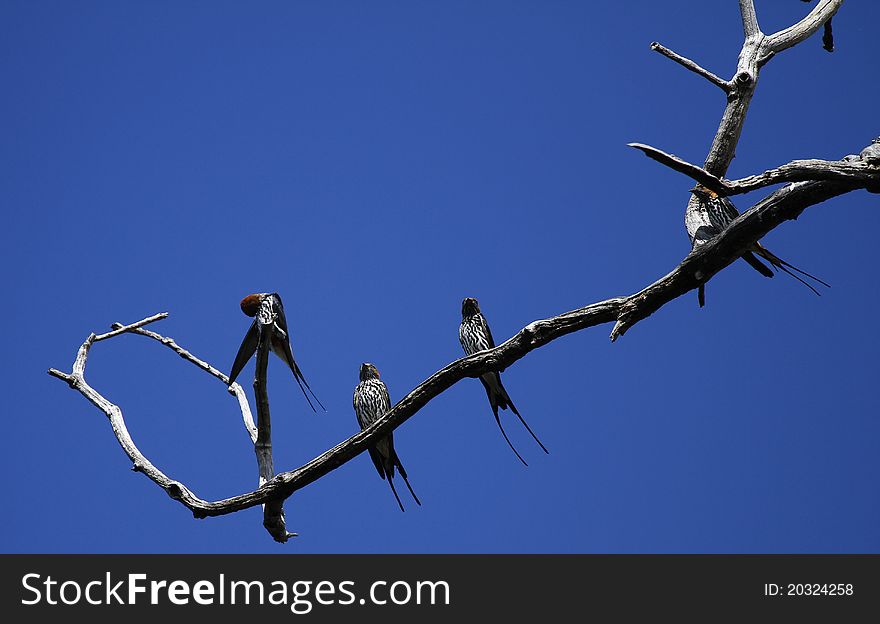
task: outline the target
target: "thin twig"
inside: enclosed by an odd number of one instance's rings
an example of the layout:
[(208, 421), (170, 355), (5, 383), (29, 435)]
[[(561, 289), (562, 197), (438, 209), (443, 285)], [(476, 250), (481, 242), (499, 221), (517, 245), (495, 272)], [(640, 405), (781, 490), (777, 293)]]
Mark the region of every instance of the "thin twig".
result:
[[(229, 378), (226, 374), (204, 361), (196, 357), (192, 353), (178, 345), (173, 338), (163, 336), (153, 331), (144, 329), (140, 326), (134, 327), (128, 326), (126, 331), (148, 337), (155, 340), (168, 347), (185, 360), (190, 362), (219, 380), (226, 386), (229, 392), (235, 396), (238, 401), (244, 424), (253, 444), (257, 441), (257, 428), (254, 422), (246, 394), (243, 388), (236, 382), (230, 385), (228, 383)], [(111, 326), (115, 329), (122, 329), (122, 324), (115, 323)]]
[[(48, 370), (49, 374), (64, 381), (80, 393), (108, 417), (117, 440), (132, 462), (132, 470), (143, 473), (161, 487), (173, 498), (191, 509), (198, 519), (206, 516), (199, 510), (208, 504), (196, 496), (182, 483), (167, 476), (147, 459), (134, 443), (128, 430), (121, 409), (101, 395), (85, 381), (85, 369), (92, 344), (100, 338), (94, 333), (89, 335), (79, 348), (70, 374), (52, 368)], [(144, 325), (166, 318), (168, 313), (160, 313), (128, 325), (113, 324), (114, 331), (103, 335), (105, 339), (129, 332), (144, 335), (155, 339), (168, 346), (184, 358), (226, 383), (229, 379), (224, 374), (180, 347), (171, 339), (148, 330), (142, 329)], [(247, 399), (241, 386), (234, 383), (230, 390), (238, 399), (245, 423), (249, 431), (253, 430), (255, 440), (256, 434)]]
[(652, 42), (650, 46), (651, 50), (655, 51), (678, 63), (693, 72), (703, 77), (720, 88), (726, 93), (730, 93), (733, 87), (731, 83), (719, 77), (713, 73), (703, 68), (693, 61), (676, 53), (668, 48), (657, 42)]
[(162, 312), (146, 318), (132, 324), (125, 326), (116, 322), (112, 325), (113, 331), (99, 335), (95, 335), (93, 340), (96, 342), (111, 338), (123, 333), (126, 333), (162, 319), (167, 318), (168, 314), (167, 312)]

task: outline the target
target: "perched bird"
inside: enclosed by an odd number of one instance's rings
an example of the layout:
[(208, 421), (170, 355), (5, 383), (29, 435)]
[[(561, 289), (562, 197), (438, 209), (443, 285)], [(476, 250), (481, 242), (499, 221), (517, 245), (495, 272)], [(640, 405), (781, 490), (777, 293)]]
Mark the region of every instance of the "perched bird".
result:
[[(459, 328), (459, 338), (465, 353), (469, 355), (495, 347), (495, 343), (488, 325), (480, 310), (478, 301), (474, 298), (465, 298), (462, 303), (462, 321)], [(502, 384), (500, 376), (500, 371), (491, 371), (480, 376), (480, 380), (486, 391), (495, 419), (504, 438), (510, 447), (523, 464), (528, 465), (511, 443), (500, 421), (498, 409), (505, 410), (509, 407), (529, 432), (545, 453), (550, 453), (534, 433), (518, 411)]]
[[(735, 219), (739, 216), (739, 212), (730, 200), (701, 185), (698, 185), (690, 191), (696, 196), (688, 204), (685, 217), (685, 222), (693, 249), (700, 246), (719, 234)], [(806, 286), (818, 296), (820, 292), (812, 285), (800, 277), (798, 273), (827, 287), (831, 286), (818, 278), (794, 266), (775, 255), (757, 241), (752, 248), (741, 256), (747, 263), (764, 276), (770, 278), (774, 276), (773, 270), (761, 262), (756, 256), (759, 256), (778, 270), (782, 271), (793, 277)], [(698, 299), (700, 307), (705, 306), (705, 284), (699, 286)]]
[(271, 326), (272, 335), (270, 342), (272, 351), (289, 366), (311, 408), (316, 411), (309, 396), (309, 392), (321, 408), (326, 410), (308, 384), (294, 358), (291, 348), (288, 328), (281, 298), (277, 293), (259, 293), (246, 296), (240, 303), (241, 310), (248, 316), (255, 318), (244, 338), (234, 361), (229, 377), (229, 386), (233, 383), (243, 368), (256, 351), (259, 341), (259, 326)]
[[(366, 428), (385, 414), (391, 407), (390, 396), (377, 368), (372, 363), (363, 363), (360, 368), (359, 375), (360, 380), (354, 391), (353, 404), (358, 422), (362, 430)], [(389, 433), (367, 450), (380, 476), (387, 480), (401, 510), (405, 511), (394, 485), (393, 476), (396, 467), (417, 505), (422, 504), (410, 485), (406, 472), (394, 448), (393, 441), (393, 433)]]

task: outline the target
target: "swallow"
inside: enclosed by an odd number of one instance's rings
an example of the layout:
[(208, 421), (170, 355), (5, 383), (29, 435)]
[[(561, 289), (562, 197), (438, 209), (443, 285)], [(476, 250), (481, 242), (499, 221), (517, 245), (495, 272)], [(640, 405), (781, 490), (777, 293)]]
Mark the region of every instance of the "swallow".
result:
[[(359, 373), (359, 382), (354, 390), (353, 405), (359, 425), (363, 430), (380, 418), (391, 408), (390, 396), (385, 383), (381, 380), (379, 370), (371, 363), (362, 363)], [(421, 502), (410, 485), (407, 474), (394, 448), (393, 433), (388, 433), (367, 450), (380, 477), (388, 482), (401, 511), (405, 511), (394, 485), (393, 479), (396, 468), (417, 504), (421, 507)]]
[[(686, 212), (685, 221), (692, 247), (696, 248), (721, 233), (740, 213), (730, 200), (701, 185), (697, 185), (691, 191), (697, 200), (689, 202)], [(800, 276), (808, 278), (830, 289), (829, 284), (780, 258), (771, 252), (759, 242), (755, 242), (753, 246), (740, 257), (762, 275), (769, 278), (774, 276), (773, 270), (758, 259), (759, 257), (778, 270), (784, 272), (799, 281), (817, 295), (822, 294), (813, 286)], [(698, 301), (701, 308), (705, 305), (705, 284), (700, 284), (698, 291)]]
[(255, 353), (259, 342), (259, 326), (270, 326), (272, 332), (270, 343), (272, 351), (287, 364), (311, 408), (316, 411), (309, 396), (309, 392), (322, 409), (326, 410), (309, 386), (293, 356), (288, 328), (281, 298), (277, 293), (259, 293), (246, 296), (239, 304), (244, 314), (255, 319), (248, 330), (241, 344), (232, 366), (228, 384), (231, 385), (246, 364)]
[[(494, 348), (495, 343), (488, 325), (480, 309), (478, 301), (474, 298), (465, 298), (462, 303), (462, 319), (459, 329), (460, 344), (467, 355), (471, 355), (481, 351)], [(510, 408), (545, 453), (550, 453), (538, 438), (518, 411), (502, 383), (500, 375), (500, 371), (491, 371), (480, 376), (480, 380), (486, 392), (497, 424), (504, 438), (514, 453), (524, 465), (528, 465), (512, 444), (502, 426), (498, 411), (500, 407), (503, 411)]]

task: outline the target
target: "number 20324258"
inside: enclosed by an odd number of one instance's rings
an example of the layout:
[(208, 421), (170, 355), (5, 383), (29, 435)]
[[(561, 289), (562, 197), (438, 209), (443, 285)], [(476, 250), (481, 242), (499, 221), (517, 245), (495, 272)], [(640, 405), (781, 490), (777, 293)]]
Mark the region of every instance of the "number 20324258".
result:
[(786, 584), (764, 583), (764, 596), (851, 596), (855, 593), (853, 584), (838, 583), (834, 584), (824, 583), (788, 583)]

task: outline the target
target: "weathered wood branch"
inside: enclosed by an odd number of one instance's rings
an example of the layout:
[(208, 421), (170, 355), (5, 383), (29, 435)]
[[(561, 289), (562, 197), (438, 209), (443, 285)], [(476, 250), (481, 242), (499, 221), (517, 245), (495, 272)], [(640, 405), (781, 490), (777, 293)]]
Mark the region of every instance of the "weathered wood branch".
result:
[[(85, 368), (90, 350), (98, 336), (92, 332), (79, 348), (70, 374), (54, 369), (49, 369), (48, 374), (63, 380), (80, 393), (107, 416), (117, 440), (133, 463), (132, 470), (143, 473), (166, 491), (171, 497), (184, 503), (199, 500), (181, 483), (170, 478), (152, 464), (136, 446), (126, 426), (121, 409), (101, 395), (85, 381)], [(136, 329), (148, 323), (167, 317), (167, 313), (161, 313), (126, 326), (121, 326), (108, 334), (101, 334), (105, 339), (124, 333), (130, 329)]]
[(139, 329), (146, 325), (168, 317), (168, 312), (162, 312), (127, 326), (124, 326), (119, 323), (114, 323), (111, 327), (112, 331), (102, 334), (94, 336), (93, 342), (96, 342), (108, 339), (124, 333)]
[(710, 173), (703, 168), (688, 162), (674, 155), (642, 143), (629, 143), (628, 146), (642, 151), (648, 157), (663, 164), (672, 169), (688, 176), (697, 182), (722, 195), (732, 194), (732, 188), (729, 182)]
[[(257, 413), (257, 438), (254, 445), (259, 471), (259, 483), (261, 487), (275, 476), (272, 452), (271, 425), (267, 385), (268, 357), (271, 350), (272, 327), (260, 323), (258, 315), (259, 340), (256, 352), (256, 371), (253, 383)], [(287, 532), (282, 498), (267, 500), (264, 506), (264, 526), (276, 542), (283, 543), (297, 534)]]
[(817, 159), (793, 160), (777, 168), (768, 170), (763, 173), (734, 180), (727, 182), (731, 189), (729, 194), (734, 195), (746, 193), (775, 184), (787, 182), (818, 181), (838, 181), (853, 184), (852, 188), (863, 188), (875, 193), (878, 182), (878, 167), (865, 162), (849, 160), (830, 161)]
[[(253, 440), (256, 441), (256, 430), (245, 392), (237, 382), (230, 386), (226, 375), (181, 347), (172, 339), (142, 328), (145, 325), (166, 318), (169, 313), (160, 313), (128, 325), (114, 323), (112, 327), (114, 331), (99, 335), (91, 334), (80, 347), (70, 374), (54, 369), (49, 369), (48, 373), (68, 383), (70, 387), (78, 391), (110, 419), (111, 426), (120, 444), (133, 463), (132, 470), (143, 473), (161, 487), (173, 498), (196, 512), (200, 505), (205, 503), (180, 482), (170, 478), (150, 462), (135, 445), (126, 426), (121, 409), (101, 395), (84, 380), (85, 368), (91, 347), (94, 342), (127, 333), (135, 333), (155, 339), (173, 350), (184, 359), (192, 363), (220, 380), (228, 390), (238, 401), (245, 425)], [(205, 517), (195, 512), (195, 517)]]
[(729, 93), (733, 87), (731, 83), (719, 77), (715, 74), (705, 69), (693, 61), (676, 53), (668, 48), (657, 42), (652, 42), (650, 46), (651, 50), (655, 51), (678, 63), (693, 72), (703, 77), (720, 88), (726, 93)]
[(835, 181), (803, 182), (790, 185), (775, 192), (738, 217), (719, 235), (694, 249), (676, 269), (640, 292), (628, 297), (621, 310), (611, 336), (612, 342), (636, 323), (654, 312), (671, 300), (705, 283), (714, 275), (737, 259), (760, 238), (785, 220), (795, 219), (808, 207), (854, 189), (850, 183)]
[[(792, 26), (768, 37), (760, 30), (753, 0), (740, 0), (739, 4), (744, 34), (744, 41), (740, 51), (735, 74), (729, 82), (732, 86), (728, 94), (726, 106), (702, 169), (719, 180), (723, 179), (735, 155), (750, 104), (756, 88), (761, 67), (777, 53), (804, 40), (817, 30), (821, 24), (828, 21), (841, 5), (843, 0), (822, 0), (804, 19)], [(701, 200), (693, 194), (689, 199), (686, 208), (686, 214), (699, 213)], [(693, 169), (677, 169), (690, 174), (695, 173)], [(703, 291), (701, 287), (700, 298), (702, 302)], [(672, 161), (665, 163), (672, 166)]]
[(705, 170), (719, 177), (724, 176), (735, 154), (736, 148), (758, 80), (760, 68), (775, 54), (795, 45), (812, 34), (837, 11), (843, 0), (821, 0), (809, 15), (795, 25), (767, 37), (760, 31), (752, 0), (740, 0), (745, 38), (739, 57), (735, 75), (730, 82), (733, 86), (720, 124), (704, 165)]
[(754, 5), (754, 0), (739, 0), (740, 11), (742, 19), (744, 35), (747, 38), (760, 34), (760, 30)]
[(877, 165), (862, 160), (857, 156), (851, 155), (842, 160), (832, 161), (817, 159), (808, 159), (796, 160), (759, 174), (734, 180), (720, 179), (703, 168), (654, 147), (639, 143), (630, 143), (629, 146), (639, 150), (649, 157), (687, 176), (721, 195), (729, 196), (743, 194), (775, 184), (790, 182), (815, 181), (838, 181), (851, 183), (854, 189), (863, 188), (872, 192), (877, 192), (879, 170)]
[[(820, 0), (808, 15), (796, 24), (766, 37), (765, 46), (767, 54), (772, 55), (791, 47), (807, 39), (833, 17), (842, 4), (843, 0)], [(768, 55), (765, 60), (769, 59)]]
[(666, 275), (633, 295), (606, 299), (566, 313), (530, 323), (502, 345), (449, 363), (413, 389), (378, 421), (298, 468), (275, 475), (272, 467), (268, 397), (265, 386), (269, 331), (262, 332), (257, 355), (257, 374), (254, 380), (259, 426), (254, 425), (243, 389), (235, 383), (229, 389), (238, 398), (242, 415), (254, 445), (260, 469), (260, 487), (253, 491), (217, 501), (205, 501), (155, 467), (136, 447), (126, 427), (121, 410), (85, 382), (85, 366), (92, 344), (126, 333), (137, 333), (157, 340), (226, 384), (227, 376), (165, 337), (142, 327), (167, 316), (165, 312), (125, 326), (113, 324), (113, 331), (100, 335), (90, 334), (78, 351), (70, 374), (51, 368), (48, 374), (63, 380), (108, 416), (117, 439), (135, 466), (198, 517), (217, 516), (264, 504), (264, 525), (279, 542), (288, 539), (283, 513), (283, 500), (347, 462), (411, 418), (431, 400), (462, 379), (509, 367), (532, 351), (570, 333), (613, 321), (612, 342), (669, 302), (702, 285), (785, 220), (796, 218), (808, 207), (838, 195), (862, 188), (876, 192), (880, 187), (880, 166), (867, 158), (849, 158), (840, 161), (798, 160), (758, 175), (731, 181), (723, 179), (734, 155), (761, 66), (776, 53), (800, 42), (829, 21), (843, 0), (822, 0), (800, 23), (767, 37), (761, 32), (752, 0), (739, 0), (745, 38), (734, 77), (728, 82), (657, 43), (652, 48), (724, 89), (728, 96), (725, 110), (703, 168), (644, 144), (630, 144), (654, 159), (723, 194), (734, 195), (781, 182), (793, 182), (771, 194), (734, 220), (722, 233), (692, 251), (682, 262)]
[[(153, 339), (168, 347), (185, 360), (190, 362), (221, 381), (227, 389), (238, 401), (245, 428), (251, 439), (252, 443), (256, 443), (257, 437), (257, 429), (252, 416), (246, 393), (238, 383), (229, 384), (229, 379), (226, 374), (195, 356), (190, 352), (177, 344), (172, 338), (163, 336), (155, 332), (142, 328), (143, 321), (125, 327), (120, 323), (113, 323), (111, 327), (115, 330), (123, 329), (127, 332), (142, 335)], [(155, 317), (150, 317), (144, 321), (158, 320)], [(167, 313), (163, 313), (162, 318), (167, 317)]]
[[(432, 375), (403, 397), (391, 410), (369, 427), (337, 445), (299, 468), (276, 475), (254, 491), (210, 503), (196, 496), (182, 484), (169, 478), (151, 464), (136, 448), (128, 435), (120, 409), (105, 399), (84, 381), (85, 357), (94, 339), (92, 334), (80, 348), (72, 376), (50, 368), (49, 373), (66, 381), (110, 417), (113, 428), (121, 444), (140, 470), (193, 512), (196, 517), (220, 516), (275, 500), (282, 500), (357, 456), (381, 437), (403, 424), (434, 398), (462, 379), (477, 377), (485, 372), (509, 367), (530, 352), (568, 334), (602, 324), (615, 322), (610, 339), (616, 340), (634, 325), (674, 299), (696, 288), (735, 260), (757, 240), (786, 220), (795, 218), (807, 207), (856, 188), (851, 181), (820, 181), (794, 184), (779, 190), (736, 219), (722, 234), (695, 250), (669, 273), (635, 294), (603, 300), (560, 315), (530, 323), (511, 338), (495, 348), (454, 361)], [(133, 333), (144, 333), (136, 328)]]

